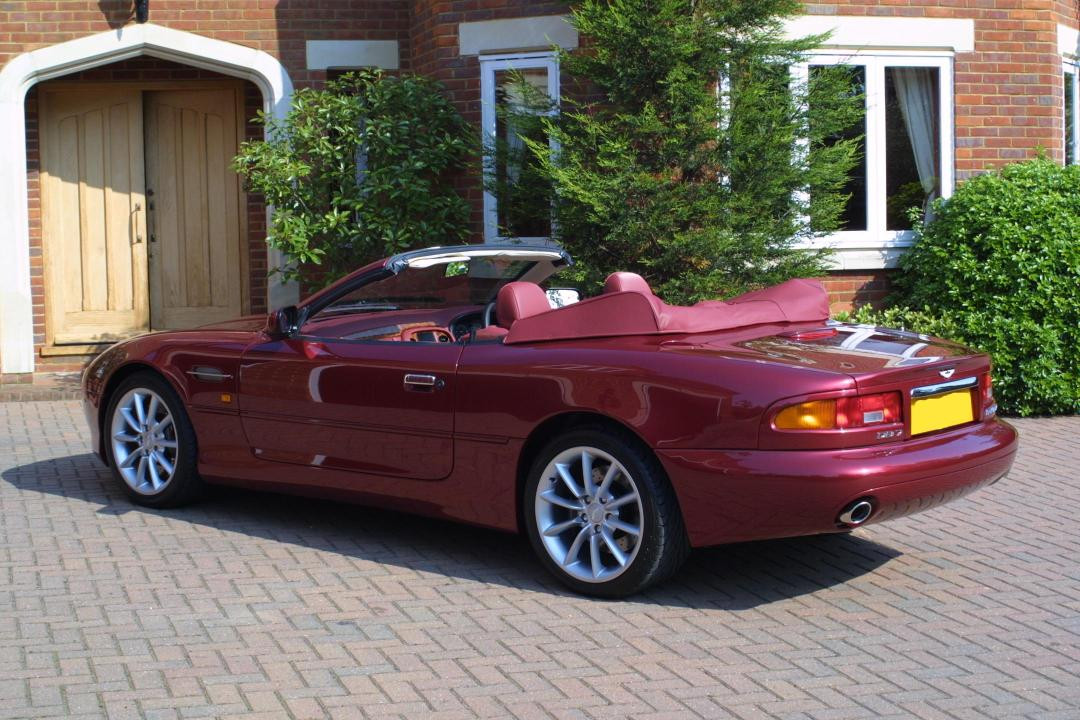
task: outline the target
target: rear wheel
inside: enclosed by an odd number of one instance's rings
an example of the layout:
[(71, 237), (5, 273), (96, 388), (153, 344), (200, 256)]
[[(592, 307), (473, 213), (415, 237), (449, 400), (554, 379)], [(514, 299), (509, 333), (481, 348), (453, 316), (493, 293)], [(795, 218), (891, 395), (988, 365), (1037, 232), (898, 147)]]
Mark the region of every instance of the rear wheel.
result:
[(622, 434), (599, 428), (575, 430), (551, 442), (539, 455), (527, 480), (523, 511), (527, 534), (541, 562), (560, 580), (580, 593), (609, 597), (620, 597), (633, 594), (672, 575), (681, 565), (688, 553), (688, 541), (677, 501), (662, 468), (649, 451)]
[(142, 371), (124, 380), (112, 395), (104, 428), (110, 463), (114, 476), (121, 482), (129, 498), (137, 504), (159, 508), (180, 506), (193, 500), (202, 492), (202, 481), (196, 471), (195, 433), (180, 399), (166, 381), (154, 374)]

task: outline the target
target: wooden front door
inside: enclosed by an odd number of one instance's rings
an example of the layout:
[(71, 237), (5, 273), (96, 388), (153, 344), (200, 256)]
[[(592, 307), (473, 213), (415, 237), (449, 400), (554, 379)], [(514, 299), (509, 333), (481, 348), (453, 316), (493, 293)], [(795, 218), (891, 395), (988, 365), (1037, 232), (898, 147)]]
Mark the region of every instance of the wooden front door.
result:
[(150, 312), (153, 329), (187, 328), (241, 315), (243, 278), (240, 235), (240, 190), (237, 176), (229, 167), (239, 148), (235, 89), (209, 90), (167, 90), (146, 92), (146, 183), (148, 204)]
[(46, 290), (46, 332), (49, 345), (79, 344), (114, 341), (149, 329), (145, 217), (142, 95), (138, 90), (99, 88), (91, 90), (50, 90), (43, 87), (40, 93), (42, 224)]

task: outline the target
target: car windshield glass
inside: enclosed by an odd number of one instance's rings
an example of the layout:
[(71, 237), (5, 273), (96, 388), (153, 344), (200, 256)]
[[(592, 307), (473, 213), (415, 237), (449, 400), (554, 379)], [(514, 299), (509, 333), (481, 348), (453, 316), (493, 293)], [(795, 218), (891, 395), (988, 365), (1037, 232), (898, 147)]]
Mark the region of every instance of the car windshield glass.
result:
[(392, 310), (436, 308), (455, 306), (483, 305), (493, 300), (501, 286), (523, 276), (534, 265), (536, 261), (499, 257), (484, 257), (464, 259), (458, 258), (421, 267), (408, 267), (397, 274), (365, 285), (343, 296), (321, 311), (320, 316), (348, 313), (374, 312)]

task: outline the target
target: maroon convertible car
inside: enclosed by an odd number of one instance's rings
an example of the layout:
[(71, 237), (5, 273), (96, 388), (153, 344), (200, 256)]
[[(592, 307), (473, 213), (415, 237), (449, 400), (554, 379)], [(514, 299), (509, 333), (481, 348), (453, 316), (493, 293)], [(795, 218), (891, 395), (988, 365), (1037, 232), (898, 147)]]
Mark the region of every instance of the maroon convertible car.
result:
[(115, 345), (91, 363), (84, 375), (86, 409), (95, 449), (137, 503), (162, 509), (195, 499), (205, 481), (339, 497), (526, 534), (546, 568), (576, 591), (605, 596), (626, 596), (672, 574), (693, 546), (841, 531), (930, 508), (1000, 479), (1010, 468), (1017, 446), (1015, 430), (996, 418), (988, 358), (947, 341), (909, 333), (829, 322), (827, 297), (819, 283), (799, 279), (730, 300), (675, 307), (659, 300), (640, 276), (614, 272), (600, 295), (577, 302), (576, 292), (552, 287), (552, 276), (572, 262), (566, 252), (550, 247), (480, 245), (410, 251), (365, 267), (300, 303), (257, 318), (142, 336)]

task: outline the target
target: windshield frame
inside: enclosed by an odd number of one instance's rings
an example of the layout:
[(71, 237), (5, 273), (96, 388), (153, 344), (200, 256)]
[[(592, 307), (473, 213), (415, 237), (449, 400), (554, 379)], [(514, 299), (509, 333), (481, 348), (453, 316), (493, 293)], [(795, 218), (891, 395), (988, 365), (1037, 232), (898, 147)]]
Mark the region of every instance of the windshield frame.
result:
[(506, 278), (495, 286), (485, 304), (492, 302), (500, 288), (509, 282), (517, 280), (528, 280), (539, 283), (566, 267), (573, 264), (572, 258), (565, 250), (553, 245), (497, 244), (477, 244), (428, 248), (398, 254), (360, 269), (306, 299), (298, 306), (299, 312), (297, 328), (302, 328), (305, 323), (315, 318), (320, 312), (345, 296), (363, 287), (395, 276), (411, 268), (422, 269), (436, 265), (487, 258), (506, 257), (524, 259), (534, 256), (536, 260), (515, 277)]

